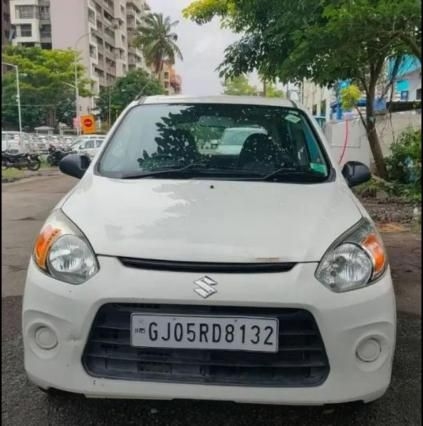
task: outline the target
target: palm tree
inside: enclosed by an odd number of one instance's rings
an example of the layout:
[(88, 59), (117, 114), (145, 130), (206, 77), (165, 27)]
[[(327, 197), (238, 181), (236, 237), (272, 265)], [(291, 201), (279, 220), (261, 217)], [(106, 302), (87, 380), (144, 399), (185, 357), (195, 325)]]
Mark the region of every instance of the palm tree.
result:
[(182, 60), (183, 58), (181, 51), (175, 42), (177, 41), (177, 34), (171, 31), (180, 21), (171, 22), (170, 17), (165, 17), (160, 13), (150, 13), (145, 16), (142, 24), (138, 27), (136, 36), (133, 41), (134, 46), (140, 48), (143, 52), (147, 65), (153, 67), (154, 72), (159, 79), (159, 81), (164, 61), (175, 62), (175, 56)]

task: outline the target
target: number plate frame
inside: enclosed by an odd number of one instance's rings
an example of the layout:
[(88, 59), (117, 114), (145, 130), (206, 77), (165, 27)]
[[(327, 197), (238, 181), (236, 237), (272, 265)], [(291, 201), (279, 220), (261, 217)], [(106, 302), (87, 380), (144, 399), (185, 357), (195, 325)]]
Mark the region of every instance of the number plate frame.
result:
[[(232, 315), (228, 316), (195, 315), (165, 314), (158, 313), (156, 314), (132, 313), (130, 324), (130, 343), (131, 347), (144, 348), (181, 349), (215, 350), (253, 352), (268, 353), (277, 353), (279, 349), (279, 320), (273, 317), (241, 316)], [(166, 318), (171, 318), (175, 321), (194, 321), (198, 324), (201, 322), (211, 324), (215, 324), (219, 323), (225, 325), (237, 323), (255, 325), (262, 324), (262, 330), (267, 326), (272, 326), (274, 335), (272, 346), (265, 347), (263, 343), (258, 347), (254, 347), (252, 343), (238, 346), (225, 342), (217, 344), (196, 342), (179, 342), (174, 339), (170, 340), (168, 344), (162, 341), (156, 342), (152, 342), (149, 338), (147, 342), (140, 342), (140, 335), (135, 335), (134, 328), (141, 326), (141, 322), (137, 323), (138, 319), (150, 319), (149, 323), (153, 320), (157, 321), (162, 320), (166, 321)], [(242, 333), (238, 328), (238, 335)]]

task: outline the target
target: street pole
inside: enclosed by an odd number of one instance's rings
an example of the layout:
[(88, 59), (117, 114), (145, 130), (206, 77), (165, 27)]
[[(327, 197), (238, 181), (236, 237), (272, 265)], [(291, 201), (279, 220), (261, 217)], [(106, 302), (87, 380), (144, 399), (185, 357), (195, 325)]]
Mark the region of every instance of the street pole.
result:
[(109, 85), (108, 88), (108, 102), (109, 100), (108, 109), (108, 118), (109, 130), (111, 127), (111, 85)]
[(76, 115), (75, 113), (76, 128), (77, 134), (78, 136), (80, 132), (79, 111), (79, 94), (78, 85), (77, 60), (77, 51), (75, 50), (74, 71), (75, 85), (74, 83), (75, 89), (75, 109)]
[(81, 39), (91, 34), (88, 32), (79, 37), (75, 43), (74, 48), (75, 55), (74, 58), (74, 69), (75, 101), (75, 108), (76, 116), (75, 114), (76, 121), (76, 125), (77, 135), (81, 134), (80, 133), (79, 107), (79, 99), (78, 78), (78, 55), (77, 46)]
[(16, 68), (16, 72), (17, 92), (17, 96), (18, 112), (19, 132), (22, 133), (22, 123), (21, 106), (20, 93), (20, 89), (19, 70), (17, 65)]
[(1, 63), (3, 64), (15, 68), (16, 76), (16, 81), (17, 91), (16, 98), (18, 110), (18, 114), (19, 132), (21, 135), (22, 131), (22, 120), (21, 109), (20, 90), (19, 69), (17, 65), (9, 63), (3, 62)]

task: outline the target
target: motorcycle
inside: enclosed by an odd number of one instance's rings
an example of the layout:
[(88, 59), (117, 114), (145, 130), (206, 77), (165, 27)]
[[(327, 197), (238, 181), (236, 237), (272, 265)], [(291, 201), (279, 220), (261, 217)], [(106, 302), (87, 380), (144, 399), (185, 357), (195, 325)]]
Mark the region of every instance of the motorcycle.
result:
[(63, 158), (70, 153), (66, 152), (60, 149), (58, 149), (52, 145), (50, 145), (48, 149), (48, 152), (47, 161), (50, 166), (58, 166), (62, 158)]
[(2, 153), (2, 169), (14, 168), (21, 169), (26, 168), (32, 171), (37, 171), (41, 166), (41, 161), (38, 154), (23, 153), (13, 154), (4, 150)]

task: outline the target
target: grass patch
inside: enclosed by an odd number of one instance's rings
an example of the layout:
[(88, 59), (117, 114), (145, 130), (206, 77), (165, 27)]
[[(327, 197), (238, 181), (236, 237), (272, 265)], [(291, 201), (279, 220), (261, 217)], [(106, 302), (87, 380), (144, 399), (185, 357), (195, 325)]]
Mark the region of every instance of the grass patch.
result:
[(2, 170), (2, 181), (11, 181), (22, 178), (25, 175), (23, 170), (19, 170), (14, 168), (9, 168), (5, 170)]

